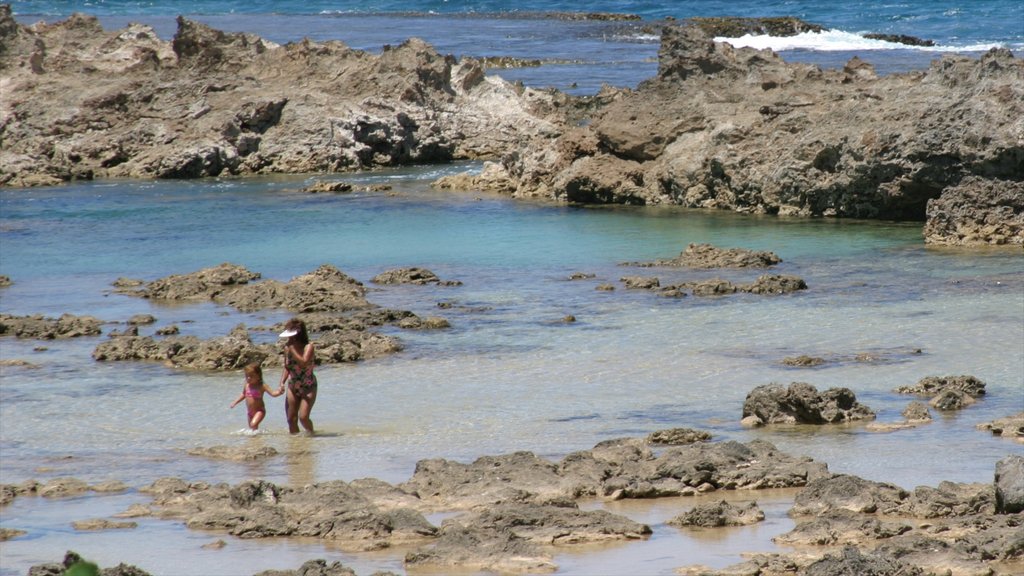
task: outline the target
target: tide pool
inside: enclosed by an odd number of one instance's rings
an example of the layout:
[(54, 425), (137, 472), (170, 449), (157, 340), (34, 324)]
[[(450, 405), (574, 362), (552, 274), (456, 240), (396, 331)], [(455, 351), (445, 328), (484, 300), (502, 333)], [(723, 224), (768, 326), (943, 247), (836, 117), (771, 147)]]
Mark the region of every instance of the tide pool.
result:
[[(130, 487), (124, 495), (88, 495), (66, 502), (23, 496), (2, 510), (0, 526), (30, 531), (0, 547), (0, 574), (24, 574), (30, 565), (59, 560), (69, 548), (106, 567), (125, 561), (154, 573), (250, 574), (266, 568), (293, 568), (320, 556), (356, 567), (361, 575), (381, 568), (402, 573), (401, 555), (344, 553), (322, 542), (248, 541), (187, 530), (175, 522), (145, 518), (135, 530), (82, 533), (69, 528), (73, 520), (110, 516), (147, 499), (136, 490), (166, 476), (234, 484), (253, 477), (290, 485), (374, 477), (396, 484), (410, 478), (419, 459), (443, 457), (462, 461), (525, 449), (554, 460), (604, 440), (681, 426), (709, 430), (716, 441), (766, 439), (787, 452), (826, 461), (831, 470), (904, 486), (991, 481), (995, 462), (1023, 447), (974, 428), (1024, 409), (1024, 257), (1019, 249), (950, 249), (924, 246), (919, 223), (807, 220), (661, 208), (581, 208), (430, 189), (429, 182), (443, 174), (478, 168), (470, 164), (347, 175), (177, 182), (89, 182), (48, 189), (0, 190), (0, 270), (14, 285), (0, 289), (0, 314), (92, 315), (107, 321), (103, 336), (41, 342), (0, 336), (0, 360), (25, 360), (33, 366), (0, 365), (0, 484), (73, 476), (91, 483), (118, 479)], [(140, 329), (143, 336), (172, 323), (200, 338), (220, 337), (242, 322), (262, 341), (277, 338), (266, 328), (292, 315), (284, 309), (245, 313), (210, 303), (159, 303), (111, 293), (116, 278), (152, 280), (229, 261), (283, 282), (328, 263), (366, 284), (374, 304), (448, 318), (452, 328), (440, 331), (386, 330), (404, 342), (405, 350), (385, 359), (319, 368), (320, 395), (312, 416), (321, 435), (309, 438), (287, 435), (281, 399), (267, 398), (268, 416), (258, 437), (236, 434), (246, 420), (243, 408), (227, 409), (243, 382), (241, 373), (200, 373), (148, 363), (98, 363), (90, 357), (95, 346), (135, 314), (153, 314), (158, 322)], [(879, 434), (859, 425), (746, 429), (739, 424), (744, 397), (758, 384), (804, 381), (820, 388), (847, 386), (885, 422), (895, 422), (912, 397), (891, 392), (927, 376), (971, 374), (987, 382), (987, 395), (976, 404), (912, 430)], [(810, 288), (792, 295), (665, 298), (649, 291), (624, 289), (623, 276), (656, 276), (665, 284), (711, 277), (747, 283), (766, 271), (640, 268), (623, 263), (674, 257), (691, 242), (773, 251), (784, 261), (769, 272), (802, 276)], [(702, 548), (684, 534), (655, 526), (655, 538), (602, 551), (609, 566), (644, 565), (657, 575), (694, 562), (721, 566), (738, 561), (736, 540)], [(402, 266), (422, 266), (462, 286), (378, 286), (368, 282), (375, 274)], [(188, 455), (188, 449), (220, 445), (273, 446), (281, 455), (258, 463), (238, 463)], [(390, 190), (333, 195), (300, 192), (313, 179), (347, 180), (358, 186), (388, 184)], [(625, 511), (656, 525), (693, 504), (675, 499)], [(770, 535), (787, 529), (782, 502), (748, 548), (770, 549)], [(798, 369), (781, 365), (782, 358), (803, 354), (833, 360), (820, 368)], [(593, 558), (568, 554), (561, 574), (592, 574)], [(229, 545), (215, 553), (200, 548), (220, 537)], [(593, 278), (567, 280), (576, 271)]]

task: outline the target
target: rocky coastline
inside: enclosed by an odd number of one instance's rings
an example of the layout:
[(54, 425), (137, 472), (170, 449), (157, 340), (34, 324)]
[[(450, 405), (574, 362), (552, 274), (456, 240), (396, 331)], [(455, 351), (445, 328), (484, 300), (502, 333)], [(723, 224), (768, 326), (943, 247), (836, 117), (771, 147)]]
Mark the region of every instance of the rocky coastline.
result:
[(487, 161), (482, 173), (443, 178), (438, 187), (489, 189), (517, 197), (569, 203), (669, 205), (782, 215), (921, 221), (926, 242), (950, 245), (1024, 245), (1024, 63), (1007, 50), (996, 48), (978, 59), (946, 55), (926, 71), (879, 77), (869, 63), (854, 58), (840, 71), (787, 63), (770, 51), (738, 49), (711, 39), (725, 29), (761, 30), (780, 35), (815, 28), (794, 19), (716, 19), (660, 24), (659, 73), (634, 90), (610, 88), (593, 97), (573, 97), (556, 91), (522, 88), (487, 74), (487, 67), (506, 64), (442, 55), (415, 38), (375, 55), (348, 48), (340, 42), (298, 42), (280, 46), (249, 34), (225, 33), (180, 17), (174, 39), (163, 42), (146, 25), (105, 32), (95, 18), (79, 14), (59, 23), (24, 26), (13, 20), (10, 5), (0, 5), (0, 84), (6, 96), (0, 104), (0, 186), (23, 187), (97, 178), (192, 178), (280, 173), (339, 173), (405, 164), (442, 163), (466, 159)]
[[(782, 453), (767, 441), (716, 442), (692, 429), (673, 429), (641, 438), (612, 439), (554, 462), (527, 452), (482, 457), (468, 464), (439, 459), (420, 461), (409, 481), (396, 485), (373, 479), (322, 482), (303, 486), (283, 486), (256, 479), (229, 486), (166, 477), (138, 489), (153, 500), (124, 511), (118, 518), (153, 517), (183, 521), (189, 529), (226, 533), (241, 538), (300, 537), (326, 539), (349, 551), (407, 548), (403, 563), (411, 569), (442, 571), (455, 569), (510, 573), (548, 573), (558, 571), (553, 556), (556, 551), (589, 544), (644, 540), (653, 533), (650, 526), (602, 509), (581, 508), (580, 501), (688, 497), (695, 501), (690, 510), (665, 521), (673, 529), (721, 529), (765, 520), (755, 501), (734, 505), (720, 498), (721, 493), (750, 493), (767, 488), (792, 490), (794, 529), (773, 539), (795, 551), (749, 555), (741, 563), (718, 570), (702, 566), (679, 566), (680, 575), (841, 575), (1012, 574), (1024, 567), (1024, 547), (1021, 537), (1024, 514), (1024, 458), (1010, 455), (997, 463), (992, 483), (943, 483), (909, 491), (890, 484), (829, 472), (826, 464)], [(75, 478), (61, 478), (42, 485), (35, 482), (0, 486), (3, 505), (22, 497), (66, 498), (97, 490), (127, 490), (123, 484), (91, 487)], [(348, 568), (319, 559), (304, 563), (298, 570), (272, 573), (303, 576), (355, 574)], [(80, 523), (75, 529), (133, 529), (132, 521), (98, 519)], [(33, 566), (29, 575), (58, 574), (80, 558), (70, 551), (64, 563)], [(102, 571), (110, 575), (147, 575), (141, 568), (123, 565)], [(454, 513), (437, 527), (423, 515), (440, 511)], [(660, 444), (670, 437), (680, 443)]]

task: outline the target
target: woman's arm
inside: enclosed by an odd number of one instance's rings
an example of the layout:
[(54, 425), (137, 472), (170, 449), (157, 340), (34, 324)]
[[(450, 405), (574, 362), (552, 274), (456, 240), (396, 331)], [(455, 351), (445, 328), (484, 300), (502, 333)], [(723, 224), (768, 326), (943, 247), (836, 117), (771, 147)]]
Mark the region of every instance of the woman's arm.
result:
[(304, 367), (311, 364), (314, 359), (314, 345), (310, 342), (304, 348), (301, 356), (298, 360), (302, 365)]

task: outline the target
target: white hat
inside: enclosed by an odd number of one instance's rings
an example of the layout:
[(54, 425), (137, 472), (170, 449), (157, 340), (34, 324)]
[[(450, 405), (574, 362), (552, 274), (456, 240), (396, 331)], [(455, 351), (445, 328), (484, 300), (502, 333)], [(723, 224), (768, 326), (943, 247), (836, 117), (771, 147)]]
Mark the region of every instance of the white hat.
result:
[(298, 334), (298, 331), (294, 329), (288, 329), (282, 332), (278, 335), (282, 338), (288, 338), (294, 336)]

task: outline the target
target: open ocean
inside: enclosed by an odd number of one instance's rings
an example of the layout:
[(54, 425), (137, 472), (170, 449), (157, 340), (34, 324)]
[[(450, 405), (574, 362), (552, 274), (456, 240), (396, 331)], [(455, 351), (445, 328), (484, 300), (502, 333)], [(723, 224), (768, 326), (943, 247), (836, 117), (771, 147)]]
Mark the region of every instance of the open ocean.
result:
[[(651, 24), (669, 18), (724, 16), (750, 17), (793, 16), (824, 26), (829, 32), (786, 38), (750, 37), (733, 40), (733, 44), (775, 49), (786, 59), (839, 68), (854, 55), (874, 64), (880, 74), (924, 68), (943, 53), (954, 52), (976, 55), (998, 45), (1018, 52), (1024, 48), (1024, 3), (1017, 0), (929, 0), (837, 3), (808, 0), (765, 1), (749, 0), (686, 0), (671, 2), (615, 0), (576, 2), (555, 0), (497, 1), (396, 0), (336, 1), (261, 0), (247, 1), (31, 0), (11, 3), (16, 19), (24, 23), (62, 19), (76, 11), (98, 16), (107, 28), (117, 28), (134, 21), (152, 25), (162, 39), (171, 39), (176, 29), (174, 18), (180, 14), (226, 31), (251, 32), (281, 44), (303, 39), (341, 40), (351, 47), (378, 53), (385, 44), (398, 44), (413, 36), (429, 41), (440, 53), (462, 56), (509, 56), (543, 61), (543, 66), (493, 71), (505, 78), (535, 87), (554, 87), (573, 94), (595, 94), (603, 84), (632, 87), (655, 74), (659, 37)], [(902, 34), (934, 41), (935, 47), (915, 47), (864, 38), (863, 33)], [(614, 22), (560, 18), (556, 14), (611, 13), (637, 15), (641, 21)]]
[[(270, 398), (262, 435), (243, 436), (244, 408), (227, 409), (242, 385), (241, 373), (196, 373), (148, 363), (96, 363), (90, 353), (106, 336), (42, 342), (0, 336), (0, 360), (23, 360), (31, 366), (0, 365), (0, 484), (74, 476), (91, 483), (120, 479), (129, 491), (61, 499), (21, 497), (0, 510), (0, 526), (28, 533), (0, 544), (0, 576), (25, 575), (31, 565), (58, 561), (71, 549), (106, 568), (125, 561), (156, 575), (235, 576), (267, 569), (296, 569), (307, 559), (339, 560), (362, 576), (383, 569), (405, 575), (401, 550), (350, 554), (325, 541), (247, 540), (186, 529), (181, 522), (142, 517), (130, 530), (76, 531), (71, 522), (113, 516), (149, 499), (136, 490), (166, 476), (235, 484), (254, 477), (289, 485), (373, 477), (397, 484), (411, 477), (418, 459), (441, 457), (465, 461), (524, 449), (555, 460), (604, 440), (681, 426), (709, 430), (717, 440), (767, 439), (784, 451), (828, 462), (830, 469), (911, 488), (943, 481), (991, 482), (996, 460), (1024, 452), (1024, 444), (993, 437), (974, 426), (1024, 410), (1024, 254), (1019, 248), (971, 249), (928, 247), (917, 223), (788, 218), (662, 208), (579, 208), (432, 190), (428, 184), (439, 176), (479, 168), (475, 163), (317, 177), (391, 186), (391, 191), (332, 195), (302, 194), (309, 177), (152, 181), (80, 182), (52, 188), (0, 189), (0, 271), (15, 283), (0, 290), (0, 314), (92, 315), (109, 322), (103, 331), (120, 330), (135, 313), (158, 318), (143, 334), (174, 323), (200, 338), (224, 335), (239, 323), (264, 327), (291, 316), (284, 310), (246, 314), (211, 304), (169, 305), (111, 294), (111, 283), (121, 277), (151, 280), (233, 261), (282, 282), (327, 263), (368, 284), (372, 303), (448, 318), (452, 329), (432, 332), (388, 331), (404, 341), (405, 351), (388, 358), (320, 369), (315, 438), (288, 436), (280, 399)], [(1024, 49), (1024, 2), (850, 2), (835, 8), (811, 1), (651, 2), (484, 2), (94, 2), (29, 1), (12, 3), (18, 21), (58, 20), (75, 11), (98, 15), (108, 28), (144, 21), (170, 40), (176, 15), (183, 14), (224, 30), (253, 32), (277, 42), (336, 39), (369, 51), (418, 35), (452, 55), (541, 58), (543, 67), (494, 71), (527, 84), (593, 94), (601, 85), (634, 86), (656, 72), (657, 38), (641, 24), (543, 17), (541, 11), (630, 13), (651, 21), (669, 16), (796, 16), (835, 30), (787, 44), (783, 57), (838, 66), (855, 54), (887, 72), (921, 68), (945, 52), (977, 53), (992, 46)], [(731, 496), (758, 500), (768, 518), (757, 526), (699, 535), (664, 524), (693, 505), (694, 498), (609, 504), (608, 508), (653, 526), (651, 539), (581, 553), (568, 547), (554, 557), (562, 575), (665, 575), (691, 563), (721, 567), (741, 561), (740, 552), (775, 550), (770, 537), (790, 529), (790, 495), (755, 492)], [(891, 391), (927, 376), (964, 374), (985, 380), (988, 394), (975, 405), (911, 430), (883, 434), (852, 426), (745, 429), (739, 425), (743, 399), (755, 385), (804, 381), (820, 388), (847, 386), (885, 422), (897, 422), (911, 398)], [(622, 262), (674, 257), (691, 242), (774, 251), (785, 260), (776, 271), (803, 277), (810, 289), (794, 295), (670, 299), (621, 288), (622, 275), (657, 275), (663, 282), (712, 277), (751, 281), (757, 271), (701, 271), (624, 268)], [(370, 277), (399, 266), (423, 266), (463, 286), (372, 287)], [(253, 464), (188, 456), (190, 448), (244, 444), (274, 446), (282, 455)], [(905, 34), (935, 40), (934, 48), (906, 48), (862, 39), (862, 32)], [(804, 353), (837, 360), (814, 369), (786, 368), (779, 360)], [(573, 272), (593, 273), (592, 280), (567, 281)], [(594, 289), (602, 281), (619, 285), (613, 293)], [(220, 550), (202, 547), (220, 538), (228, 544)]]

